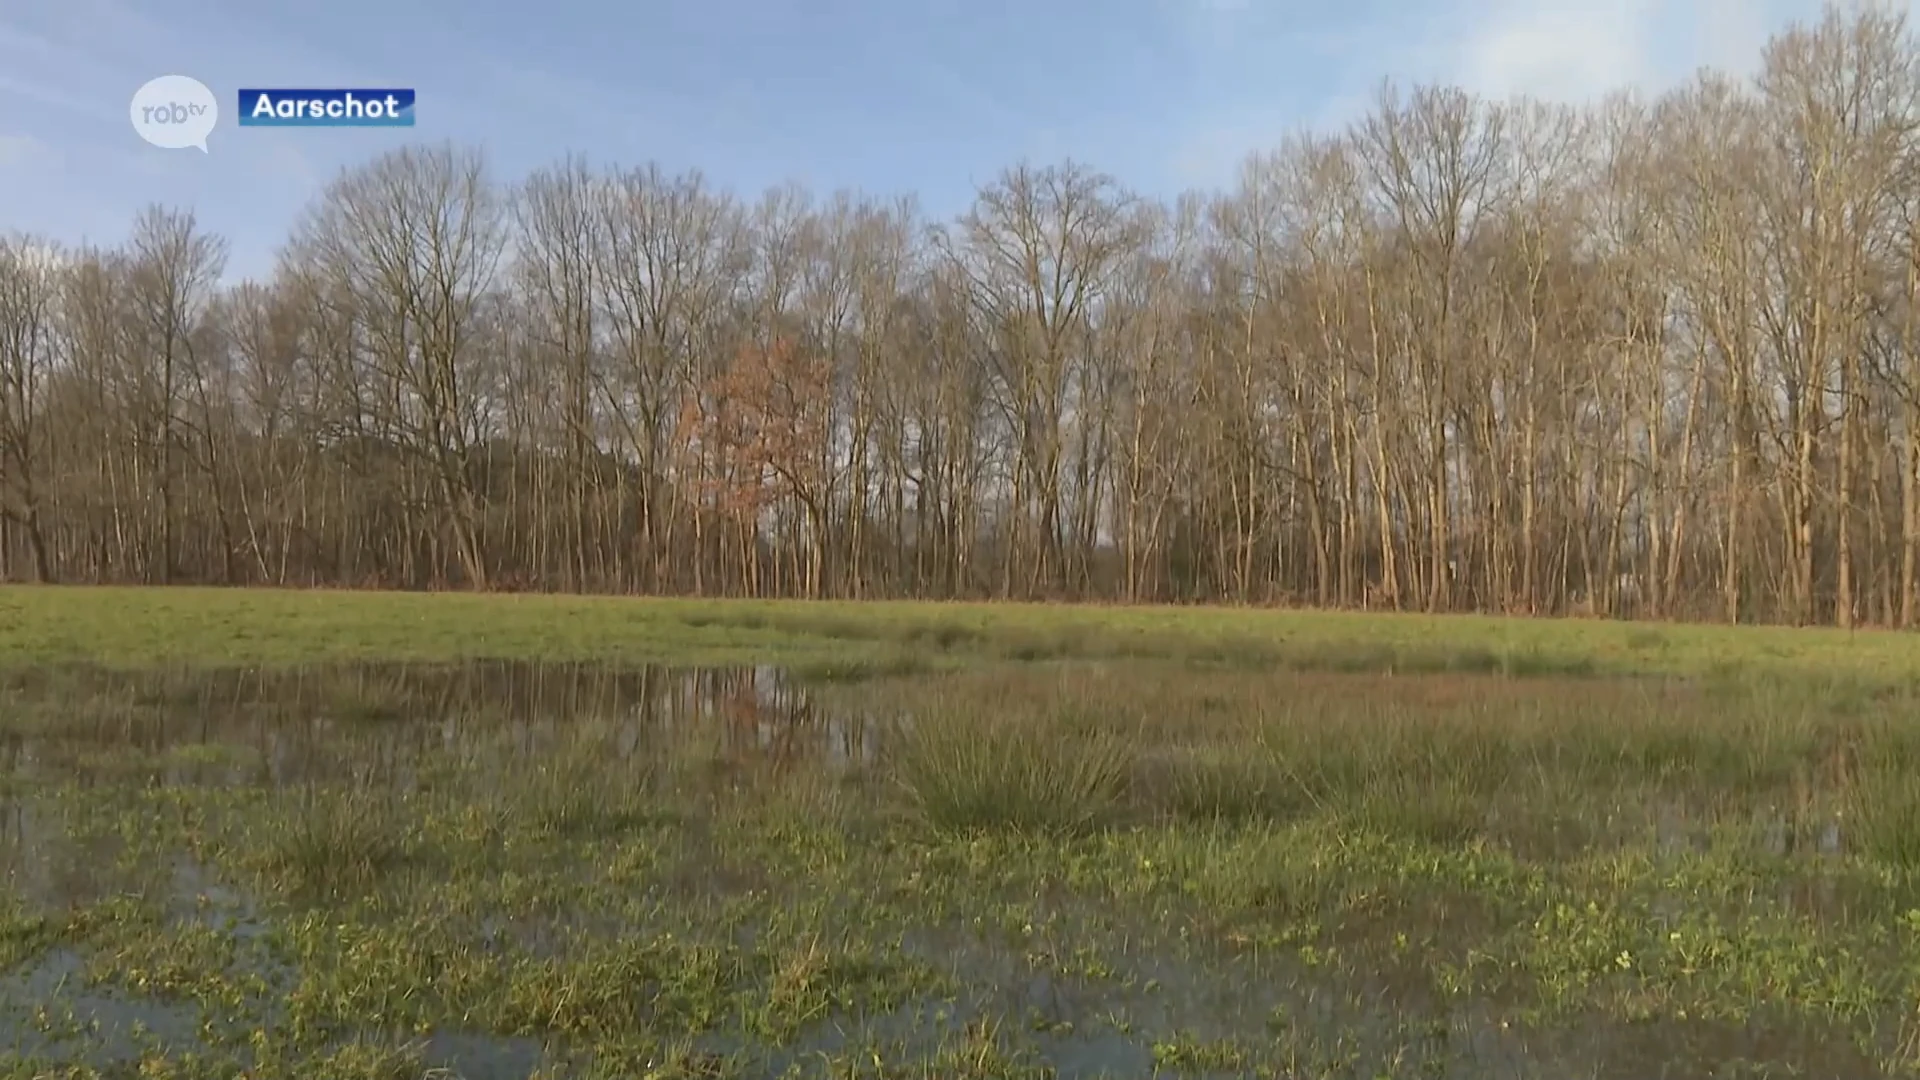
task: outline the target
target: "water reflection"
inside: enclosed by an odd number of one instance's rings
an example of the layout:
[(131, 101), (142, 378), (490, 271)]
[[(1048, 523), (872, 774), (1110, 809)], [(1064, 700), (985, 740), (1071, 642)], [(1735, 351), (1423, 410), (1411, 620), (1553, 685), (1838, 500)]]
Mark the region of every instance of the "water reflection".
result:
[[(820, 708), (808, 690), (775, 666), (691, 669), (486, 660), (451, 666), (363, 665), (272, 671), (237, 669), (161, 675), (92, 672), (61, 679), (15, 675), (0, 687), (0, 771), (21, 778), (123, 783), (138, 769), (146, 782), (171, 785), (252, 784), (283, 786), (335, 780), (410, 789), (427, 750), (457, 759), (481, 745), (529, 760), (551, 755), (589, 735), (604, 739), (604, 750), (622, 760), (654, 753), (671, 740), (698, 735), (726, 760), (821, 765), (839, 772), (873, 765), (881, 748), (878, 723)], [(355, 748), (347, 757), (337, 752), (344, 742)]]

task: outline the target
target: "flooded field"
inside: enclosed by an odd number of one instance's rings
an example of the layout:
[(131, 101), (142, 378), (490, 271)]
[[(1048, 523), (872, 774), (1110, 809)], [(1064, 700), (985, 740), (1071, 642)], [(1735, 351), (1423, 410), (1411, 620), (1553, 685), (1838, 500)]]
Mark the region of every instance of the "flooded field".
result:
[(0, 675), (0, 1076), (466, 1077), (1568, 1077), (1905, 1075), (1920, 1057), (1920, 742), (1908, 693), (1588, 678), (1219, 670), (1137, 661), (1014, 665), (833, 683), (803, 682), (776, 668), (672, 669), (508, 662), (125, 672), (68, 666)]

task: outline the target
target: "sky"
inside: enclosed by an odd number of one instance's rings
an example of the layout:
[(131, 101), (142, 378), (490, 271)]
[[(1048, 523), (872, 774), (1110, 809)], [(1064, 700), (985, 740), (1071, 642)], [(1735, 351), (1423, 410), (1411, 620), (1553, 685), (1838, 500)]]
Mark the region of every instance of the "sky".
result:
[[(1821, 0), (860, 0), (320, 0), (0, 0), (0, 232), (20, 230), (66, 244), (119, 242), (146, 203), (188, 208), (232, 245), (227, 279), (266, 276), (290, 228), (334, 175), (407, 142), (448, 140), (483, 147), (496, 178), (509, 183), (574, 151), (596, 164), (701, 170), (715, 184), (749, 198), (785, 181), (885, 195), (912, 193), (938, 219), (961, 213), (977, 189), (1013, 163), (1085, 162), (1148, 196), (1230, 186), (1243, 160), (1299, 130), (1333, 130), (1365, 112), (1382, 81), (1453, 84), (1497, 98), (1518, 94), (1576, 103), (1628, 86), (1658, 93), (1707, 66), (1751, 74), (1767, 38), (1794, 20), (1818, 17)], [(414, 129), (239, 129), (233, 117), (241, 87), (414, 88), (418, 94)], [(162, 74), (192, 75), (213, 89), (223, 111), (206, 152), (152, 148), (134, 133), (127, 106), (139, 85)]]

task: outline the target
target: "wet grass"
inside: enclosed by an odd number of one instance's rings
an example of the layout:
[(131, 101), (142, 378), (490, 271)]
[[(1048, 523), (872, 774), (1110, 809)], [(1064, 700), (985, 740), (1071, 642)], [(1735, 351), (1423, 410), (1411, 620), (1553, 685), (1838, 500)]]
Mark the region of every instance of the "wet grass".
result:
[[(94, 644), (56, 649), (31, 668), (12, 638), (0, 698), (0, 1077), (1025, 1077), (1893, 1076), (1920, 1073), (1920, 706), (1901, 674), (1900, 638), (1837, 675), (1800, 670), (1828, 649), (1815, 637), (1765, 673), (1715, 669), (1681, 628), (1577, 629), (1525, 651), (1451, 631), (1445, 654), (1378, 619), (1370, 641), (1288, 639), (1299, 616), (1138, 612), (986, 614), (927, 605), (860, 616), (794, 605), (632, 606), (663, 648), (697, 656), (708, 633), (796, 666), (696, 671), (598, 663), (559, 644), (545, 658), (472, 659), (518, 644), (511, 599), (420, 632), (459, 663), (365, 662), (321, 646), (296, 665), (307, 624), (268, 625), (317, 593), (229, 601), (221, 625), (246, 627), (246, 665)], [(1632, 650), (1666, 656), (1671, 670), (1622, 673)], [(584, 644), (597, 626), (554, 631)]]

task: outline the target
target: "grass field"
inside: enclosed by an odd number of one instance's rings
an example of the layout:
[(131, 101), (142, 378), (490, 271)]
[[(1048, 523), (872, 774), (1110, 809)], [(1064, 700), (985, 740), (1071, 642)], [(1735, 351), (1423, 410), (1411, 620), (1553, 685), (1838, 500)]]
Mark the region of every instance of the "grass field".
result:
[(0, 588), (0, 665), (82, 662), (122, 667), (304, 664), (369, 659), (433, 662), (487, 658), (689, 665), (940, 666), (989, 660), (1166, 659), (1206, 665), (1360, 671), (1609, 674), (1856, 680), (1905, 683), (1920, 678), (1920, 635), (1872, 631), (1234, 609), (977, 603), (736, 601), (313, 591), (14, 586)]
[(1893, 1076), (1920, 1073), (1920, 639), (1901, 634), (1188, 609), (908, 604), (806, 604), (209, 590), (2, 589), (0, 614), (0, 1076), (961, 1078), (1134, 1076), (1391, 1077)]

